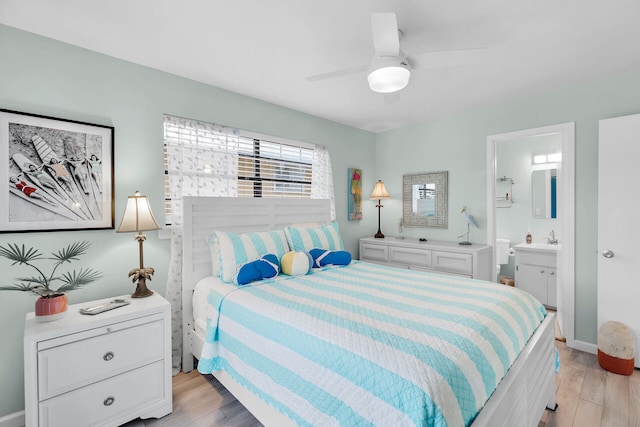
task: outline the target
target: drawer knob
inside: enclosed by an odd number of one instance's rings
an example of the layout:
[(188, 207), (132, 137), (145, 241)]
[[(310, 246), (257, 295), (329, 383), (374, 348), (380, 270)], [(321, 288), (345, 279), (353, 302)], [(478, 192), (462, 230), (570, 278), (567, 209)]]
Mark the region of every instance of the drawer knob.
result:
[(113, 404), (115, 400), (116, 399), (112, 396), (108, 396), (103, 402), (104, 406), (109, 406)]
[(106, 353), (105, 353), (103, 357), (103, 360), (108, 361), (112, 360), (114, 357), (114, 353), (110, 351)]

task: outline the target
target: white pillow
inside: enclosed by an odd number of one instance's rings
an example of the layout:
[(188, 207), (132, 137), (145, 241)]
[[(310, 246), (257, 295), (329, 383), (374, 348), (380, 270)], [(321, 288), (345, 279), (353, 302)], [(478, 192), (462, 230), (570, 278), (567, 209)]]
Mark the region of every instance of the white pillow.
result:
[(233, 283), (237, 269), (248, 262), (254, 261), (265, 255), (270, 253), (276, 255), (279, 262), (283, 255), (289, 251), (289, 248), (285, 234), (283, 230), (276, 230), (278, 231), (253, 232), (238, 234), (229, 232), (215, 231), (213, 238), (219, 253), (219, 265), (220, 277), (223, 282), (229, 283)]
[(285, 227), (284, 230), (290, 247), (292, 251), (308, 251), (314, 248), (330, 250), (344, 250), (343, 244), (337, 223), (334, 222), (329, 225), (314, 227)]

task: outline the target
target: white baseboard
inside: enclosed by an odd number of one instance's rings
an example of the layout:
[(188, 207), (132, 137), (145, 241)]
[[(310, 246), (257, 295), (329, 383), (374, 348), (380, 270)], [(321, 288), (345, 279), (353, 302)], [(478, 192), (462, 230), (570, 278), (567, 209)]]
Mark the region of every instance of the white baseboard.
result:
[(593, 354), (597, 354), (597, 345), (595, 344), (577, 340), (573, 340), (570, 344), (568, 340), (567, 342), (567, 346), (578, 350)]
[(0, 427), (25, 427), (25, 414), (24, 410), (17, 412), (0, 417)]

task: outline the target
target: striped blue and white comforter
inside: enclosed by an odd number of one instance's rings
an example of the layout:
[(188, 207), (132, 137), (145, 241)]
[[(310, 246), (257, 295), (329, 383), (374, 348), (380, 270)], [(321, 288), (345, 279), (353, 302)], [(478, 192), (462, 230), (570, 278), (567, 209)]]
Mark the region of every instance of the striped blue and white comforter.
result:
[(529, 295), (511, 287), (457, 277), (404, 270), (367, 263), (355, 262), (346, 267), (329, 269), (305, 276), (288, 277), (241, 287), (223, 284), (209, 294), (210, 311), (206, 341), (197, 369), (205, 374), (224, 369), (237, 381), (301, 425), (460, 426), (471, 423), (523, 348), (546, 314), (544, 307)]

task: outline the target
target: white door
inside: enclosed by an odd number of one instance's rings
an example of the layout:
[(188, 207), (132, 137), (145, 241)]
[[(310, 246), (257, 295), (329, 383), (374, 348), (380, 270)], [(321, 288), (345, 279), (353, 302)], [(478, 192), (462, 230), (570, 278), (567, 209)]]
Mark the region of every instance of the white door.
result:
[[(640, 212), (640, 170), (638, 160), (640, 156), (640, 114), (599, 121), (598, 199), (598, 328), (606, 321), (618, 321), (624, 323), (631, 329), (635, 339), (636, 355), (639, 354), (640, 338), (640, 281), (638, 277), (640, 262), (639, 218)], [(635, 357), (635, 367), (640, 366), (640, 357)]]

